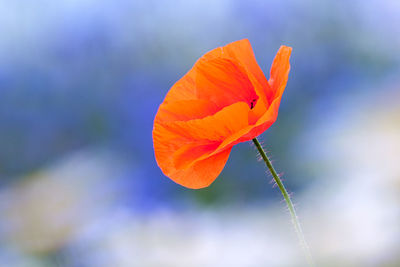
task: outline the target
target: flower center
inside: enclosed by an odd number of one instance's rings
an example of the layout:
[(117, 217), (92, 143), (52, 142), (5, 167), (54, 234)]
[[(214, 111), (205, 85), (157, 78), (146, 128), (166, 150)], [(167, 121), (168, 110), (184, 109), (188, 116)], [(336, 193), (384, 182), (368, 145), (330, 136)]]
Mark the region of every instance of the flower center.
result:
[(257, 101), (257, 99), (253, 99), (250, 103), (250, 108), (253, 109)]

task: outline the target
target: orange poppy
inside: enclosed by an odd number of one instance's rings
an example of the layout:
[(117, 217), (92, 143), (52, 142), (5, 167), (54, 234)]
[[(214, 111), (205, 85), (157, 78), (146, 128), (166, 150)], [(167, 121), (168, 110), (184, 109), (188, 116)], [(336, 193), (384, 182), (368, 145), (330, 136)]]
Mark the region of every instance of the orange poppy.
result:
[(281, 46), (272, 64), (269, 81), (267, 80), (257, 63), (250, 43), (246, 38), (215, 49), (202, 56), (195, 64), (189, 72), (173, 85), (160, 106), (154, 120), (153, 133), (153, 141), (156, 160), (163, 173), (177, 183), (189, 188), (196, 189), (206, 187), (214, 181), (225, 166), (232, 148), (237, 143), (251, 140), (261, 134), (273, 124), (277, 117), (282, 94), (286, 85), (290, 68), (289, 59), (291, 52), (291, 47)]

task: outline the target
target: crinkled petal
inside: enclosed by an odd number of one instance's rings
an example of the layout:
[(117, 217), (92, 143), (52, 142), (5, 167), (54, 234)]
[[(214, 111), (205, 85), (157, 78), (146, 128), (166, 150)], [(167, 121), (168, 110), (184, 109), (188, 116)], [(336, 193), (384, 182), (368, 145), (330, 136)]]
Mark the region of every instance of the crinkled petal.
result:
[(199, 144), (195, 145), (192, 147), (188, 144), (189, 140), (167, 130), (159, 124), (155, 124), (153, 132), (154, 150), (157, 163), (163, 173), (175, 182), (189, 188), (197, 189), (208, 186), (210, 184), (214, 181), (223, 169), (230, 154), (231, 148), (226, 149), (220, 152), (201, 160), (193, 159), (194, 157), (205, 154), (211, 154), (219, 143)]
[(171, 179), (177, 183), (189, 188), (196, 189), (203, 188), (208, 186), (216, 179), (223, 169), (229, 157), (231, 151), (231, 147), (219, 153), (202, 160), (196, 162), (188, 168), (178, 170), (168, 175)]
[(213, 142), (204, 144), (194, 143), (190, 143), (181, 147), (172, 155), (174, 162), (174, 164), (175, 168), (179, 169), (183, 169), (187, 168), (193, 163), (197, 161), (197, 159), (205, 155), (207, 155), (213, 152), (219, 146), (220, 142)]
[(215, 59), (204, 60), (200, 60), (195, 64), (196, 76), (196, 87), (197, 97), (200, 99), (206, 99), (215, 103), (220, 109), (237, 102), (246, 102), (251, 108), (251, 103), (255, 104), (259, 97), (256, 93), (252, 84), (243, 67), (235, 61), (225, 58), (213, 58)]
[(214, 114), (220, 109), (216, 106), (213, 102), (203, 99), (197, 100), (183, 100), (165, 103), (161, 105), (157, 113), (155, 120), (155, 122), (185, 121), (202, 118)]
[(198, 119), (187, 121), (178, 121), (162, 123), (163, 127), (168, 130), (186, 138), (190, 140), (200, 140), (221, 141), (244, 128), (248, 126), (248, 112), (250, 109), (246, 102), (238, 102), (236, 103), (222, 109), (222, 110), (211, 116), (206, 117), (202, 119)]
[[(221, 164), (224, 159), (228, 157), (222, 150), (215, 154), (215, 149), (219, 146), (222, 140), (248, 126), (248, 119), (247, 114), (249, 110), (247, 103), (243, 102), (239, 102), (225, 108), (213, 115), (202, 119), (197, 119), (188, 121), (160, 122), (155, 121), (153, 132), (153, 141), (156, 160), (159, 166), (165, 174), (173, 180), (181, 184), (184, 182), (180, 180), (186, 175), (185, 172), (192, 172), (199, 170), (199, 166), (205, 166), (205, 162), (213, 162), (206, 159), (216, 157)], [(207, 176), (202, 178), (200, 174), (196, 174), (194, 179), (198, 185), (203, 184), (198, 181), (209, 181), (210, 177), (208, 177), (211, 173), (219, 174), (223, 167), (216, 165), (215, 168), (208, 167), (208, 171), (200, 172)], [(228, 147), (224, 151), (231, 151)]]
[(259, 66), (254, 55), (254, 53), (250, 43), (248, 39), (244, 39), (231, 43), (223, 47), (224, 53), (237, 60), (244, 66), (249, 74), (254, 77), (253, 83), (257, 92), (257, 93), (264, 102), (265, 106), (269, 104), (267, 100), (273, 95), (273, 91), (270, 86), (263, 72)]
[[(276, 121), (278, 114), (279, 107), (281, 99), (281, 97), (277, 97), (273, 102), (267, 112), (259, 119), (255, 125), (250, 125), (239, 130), (223, 140), (213, 153), (217, 153), (221, 151), (238, 143), (248, 141), (253, 139), (261, 134), (267, 129)], [(209, 155), (205, 155), (207, 156), (198, 159), (202, 159)]]

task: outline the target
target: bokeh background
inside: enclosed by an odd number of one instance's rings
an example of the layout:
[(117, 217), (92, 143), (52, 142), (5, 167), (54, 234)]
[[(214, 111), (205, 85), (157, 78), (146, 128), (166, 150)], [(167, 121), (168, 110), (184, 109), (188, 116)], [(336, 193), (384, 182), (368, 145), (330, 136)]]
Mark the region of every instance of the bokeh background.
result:
[(246, 142), (235, 147), (223, 172), (209, 188), (198, 190), (185, 189), (163, 176), (154, 159), (151, 134), (154, 116), (167, 91), (206, 51), (245, 37), (251, 41), (259, 64), (267, 76), (273, 57), (281, 44), (292, 46), (291, 71), (277, 121), (261, 138), (288, 188), (292, 192), (304, 230), (316, 262), (321, 266), (400, 266), (400, 0), (317, 1), (207, 0), (116, 0), (112, 1), (98, 0), (0, 0), (0, 266), (305, 266), (284, 202), (252, 145)]

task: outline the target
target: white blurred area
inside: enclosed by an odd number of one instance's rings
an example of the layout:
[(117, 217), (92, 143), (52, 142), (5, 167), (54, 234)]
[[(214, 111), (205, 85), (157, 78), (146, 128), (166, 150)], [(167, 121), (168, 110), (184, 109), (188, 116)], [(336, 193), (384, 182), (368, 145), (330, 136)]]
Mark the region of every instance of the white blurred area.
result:
[(65, 157), (48, 167), (33, 173), (16, 183), (3, 189), (0, 193), (0, 236), (2, 241), (0, 245), (0, 266), (37, 266), (35, 262), (38, 261), (38, 266), (43, 266), (45, 258), (49, 255), (55, 254), (67, 247), (76, 239), (80, 237), (86, 228), (94, 224), (109, 213), (109, 209), (113, 206), (118, 198), (113, 187), (113, 179), (117, 178), (121, 170), (120, 164), (113, 155), (105, 151), (96, 151), (77, 152)]
[[(187, 210), (162, 209), (147, 213), (136, 213), (129, 209), (109, 209), (118, 198), (112, 190), (104, 191), (111, 179), (122, 169), (115, 156), (87, 152), (74, 154), (45, 169), (34, 174), (25, 181), (4, 189), (1, 193), (1, 219), (2, 243), (0, 247), (0, 266), (175, 266), (306, 266), (283, 202), (255, 207), (204, 209), (197, 207)], [(356, 104), (339, 98), (336, 107), (340, 114), (333, 112), (333, 118), (326, 117), (312, 123), (312, 130), (299, 137), (297, 157), (318, 176), (315, 186), (302, 194), (296, 194), (295, 199), (306, 236), (318, 266), (400, 266), (400, 163), (400, 96), (397, 90), (391, 90), (394, 94), (366, 99), (352, 95), (349, 100), (359, 99)], [(56, 265), (49, 265), (43, 255), (57, 253), (64, 250)]]
[(385, 94), (378, 94), (383, 90), (377, 89), (375, 94), (366, 97), (350, 95), (346, 98), (338, 99), (336, 107), (331, 118), (323, 118), (321, 123), (305, 134), (297, 156), (304, 152), (309, 156), (308, 161), (303, 158), (308, 168), (314, 168), (319, 180), (315, 187), (304, 195), (300, 200), (305, 210), (303, 214), (303, 221), (316, 256), (322, 260), (326, 266), (342, 266), (343, 262), (348, 266), (400, 266), (400, 260), (400, 98), (399, 82), (395, 87), (384, 90)]

